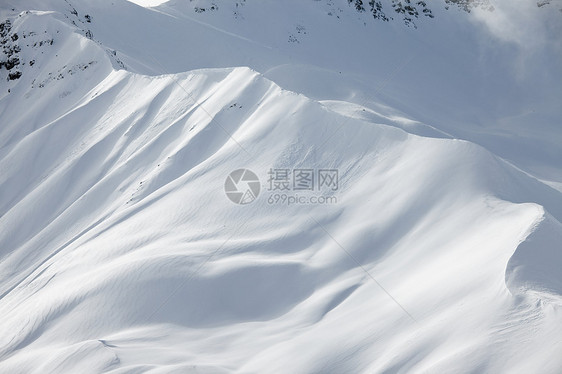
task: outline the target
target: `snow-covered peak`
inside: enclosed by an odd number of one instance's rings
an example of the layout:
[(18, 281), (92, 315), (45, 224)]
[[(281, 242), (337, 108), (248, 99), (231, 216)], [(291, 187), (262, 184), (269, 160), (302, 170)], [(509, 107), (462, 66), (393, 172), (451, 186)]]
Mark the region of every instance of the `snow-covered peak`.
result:
[[(502, 16), (518, 14), (503, 1), (494, 1), (495, 9), (445, 9), (445, 3), (430, 3), (434, 18), (418, 18), (415, 29), (400, 22), (383, 22), (343, 1), (149, 1), (8, 1), (0, 5), (3, 44), (18, 61), (0, 79), (0, 373), (142, 372), (277, 373), (488, 372), (559, 373), (562, 293), (560, 242), (562, 227), (560, 96), (559, 50), (552, 36), (559, 20), (531, 3), (529, 25), (544, 21), (528, 38), (537, 44), (530, 47), (505, 33), (512, 24)], [(15, 71), (22, 73), (17, 79), (6, 79)]]

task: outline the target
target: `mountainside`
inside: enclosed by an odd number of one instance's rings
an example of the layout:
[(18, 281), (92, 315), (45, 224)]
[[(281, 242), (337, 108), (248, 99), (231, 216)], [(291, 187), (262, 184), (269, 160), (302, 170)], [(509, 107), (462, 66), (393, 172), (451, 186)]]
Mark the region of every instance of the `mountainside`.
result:
[[(5, 64), (0, 68), (0, 316), (0, 373), (426, 373), (500, 372), (505, 373), (559, 373), (562, 368), (562, 127), (562, 81), (560, 35), (562, 16), (531, 1), (515, 10), (505, 1), (469, 12), (430, 2), (433, 17), (418, 18), (415, 29), (398, 22), (378, 22), (346, 1), (143, 1), (6, 1), (0, 7), (0, 20)], [(531, 27), (533, 31), (517, 33), (520, 26)]]

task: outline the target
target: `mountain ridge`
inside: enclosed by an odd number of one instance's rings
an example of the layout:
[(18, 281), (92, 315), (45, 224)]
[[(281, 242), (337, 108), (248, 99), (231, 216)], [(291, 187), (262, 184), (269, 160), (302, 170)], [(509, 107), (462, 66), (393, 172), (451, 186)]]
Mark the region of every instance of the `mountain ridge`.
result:
[[(339, 107), (285, 88), (252, 67), (215, 67), (165, 74), (130, 72), (110, 59), (115, 46), (93, 41), (68, 23), (52, 46), (58, 48), (44, 63), (39, 61), (10, 86), (11, 92), (0, 99), (2, 117), (0, 161), (0, 309), (4, 334), (0, 341), (0, 372), (71, 372), (84, 367), (93, 372), (374, 372), (397, 371), (462, 372), (476, 370), (556, 373), (562, 364), (556, 343), (560, 334), (559, 246), (561, 207), (560, 193), (521, 171), (482, 146), (464, 140), (415, 135), (408, 132), (409, 115), (381, 103), (373, 109), (339, 100)], [(336, 193), (321, 195), (338, 197), (336, 205), (276, 205), (268, 202), (268, 170), (273, 169), (338, 169), (340, 185)], [(237, 168), (250, 168), (261, 180), (262, 192), (253, 203), (240, 206), (229, 201), (223, 190), (225, 178)], [(68, 65), (92, 62), (91, 67), (32, 88), (30, 82)], [(102, 13), (77, 10), (91, 17), (93, 39)], [(117, 57), (129, 68), (132, 54), (116, 50)], [(377, 117), (363, 116), (363, 108), (381, 114)]]

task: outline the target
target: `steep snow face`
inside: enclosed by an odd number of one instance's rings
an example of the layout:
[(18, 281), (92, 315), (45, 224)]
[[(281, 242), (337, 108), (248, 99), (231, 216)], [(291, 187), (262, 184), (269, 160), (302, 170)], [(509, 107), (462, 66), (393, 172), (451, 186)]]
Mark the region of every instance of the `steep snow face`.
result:
[[(560, 125), (562, 81), (559, 67), (562, 63), (562, 47), (559, 36), (562, 32), (562, 18), (555, 3), (538, 8), (535, 1), (523, 1), (515, 7), (511, 0), (494, 0), (494, 12), (476, 8), (469, 15), (453, 6), (447, 12), (441, 0), (430, 5), (435, 19), (419, 18), (417, 30), (405, 27), (401, 22), (376, 22), (368, 12), (358, 13), (343, 0), (303, 1), (299, 0), (273, 1), (252, 1), (173, 0), (148, 9), (120, 0), (108, 3), (79, 0), (64, 2), (29, 0), (25, 2), (10, 0), (5, 8), (51, 10), (56, 9), (78, 25), (90, 31), (94, 39), (117, 54), (131, 72), (154, 75), (176, 73), (202, 68), (248, 66), (262, 73), (283, 87), (317, 100), (352, 102), (380, 115), (378, 120), (386, 124), (402, 127), (405, 119), (481, 145), (525, 170), (547, 181), (562, 183), (562, 172), (560, 168), (562, 133)], [(92, 15), (92, 20), (83, 27), (84, 15)]]
[[(25, 2), (32, 12), (22, 13), (19, 3), (2, 10), (2, 19), (11, 18), (12, 30), (34, 42), (21, 44), (22, 77), (2, 85), (0, 144), (0, 373), (142, 372), (275, 373), (344, 372), (559, 372), (562, 365), (562, 280), (561, 276), (562, 194), (489, 151), (506, 145), (483, 131), (477, 134), (492, 144), (489, 149), (455, 137), (450, 127), (417, 118), (419, 101), (390, 100), (388, 95), (372, 96), (368, 104), (358, 97), (386, 90), (390, 80), (374, 72), (369, 76), (382, 82), (374, 92), (357, 60), (347, 63), (340, 79), (336, 59), (322, 63), (331, 51), (312, 42), (270, 44), (292, 13), (299, 15), (306, 30), (294, 37), (306, 39), (335, 18), (315, 22), (316, 1), (282, 8), (277, 2), (247, 3), (237, 20), (222, 7), (214, 14), (194, 14), (189, 2), (168, 3), (149, 9), (114, 0), (110, 5), (84, 1), (65, 3)], [(270, 190), (270, 170), (337, 170), (337, 188), (282, 192)], [(255, 172), (262, 188), (254, 202), (240, 206), (230, 201), (223, 190), (229, 173), (243, 167)], [(353, 30), (357, 16), (341, 7), (341, 30)], [(394, 37), (387, 31), (381, 44), (400, 38), (412, 45), (418, 34), (401, 31)], [(354, 59), (369, 53), (355, 45), (347, 47)], [(257, 14), (272, 27), (256, 34)], [(425, 88), (435, 96), (451, 82)], [(279, 87), (271, 78), (307, 94), (313, 98)], [(536, 136), (555, 143), (558, 132)], [(54, 40), (48, 47), (34, 44), (44, 38)], [(282, 16), (264, 18), (263, 8)], [(380, 27), (358, 25), (363, 31)]]

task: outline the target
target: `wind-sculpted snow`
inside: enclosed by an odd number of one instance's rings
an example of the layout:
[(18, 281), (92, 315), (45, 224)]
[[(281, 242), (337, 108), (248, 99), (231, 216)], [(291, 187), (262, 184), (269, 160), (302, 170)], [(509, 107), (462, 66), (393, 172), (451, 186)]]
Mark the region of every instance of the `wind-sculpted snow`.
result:
[(508, 270), (506, 276), (506, 280), (511, 291), (516, 294), (523, 292), (537, 292), (536, 297), (553, 302), (560, 302), (560, 297), (562, 294), (562, 277), (560, 270), (562, 263), (562, 251), (560, 248), (562, 228), (559, 221), (548, 215), (544, 220), (539, 223), (537, 228), (533, 232), (519, 247), (508, 263)]
[[(152, 75), (129, 71), (132, 62), (141, 67), (143, 61), (113, 50), (98, 39), (93, 25), (93, 40), (60, 13), (30, 13), (11, 23), (18, 32), (35, 28), (55, 35), (54, 44), (29, 66), (0, 101), (0, 373), (301, 373), (464, 372), (557, 373), (562, 366), (562, 282), (561, 278), (562, 194), (479, 145), (466, 141), (388, 108), (383, 113), (338, 99), (319, 101), (280, 87), (262, 73), (247, 67), (213, 68)], [(338, 188), (321, 192), (332, 204), (275, 203), (269, 170), (338, 170)], [(225, 180), (233, 170), (249, 168), (260, 178), (261, 192), (253, 202), (243, 205), (232, 203), (224, 193)], [(94, 25), (101, 16), (78, 9), (78, 17), (90, 13)], [(94, 61), (87, 69), (70, 69)], [(48, 79), (60, 70), (62, 79)]]

